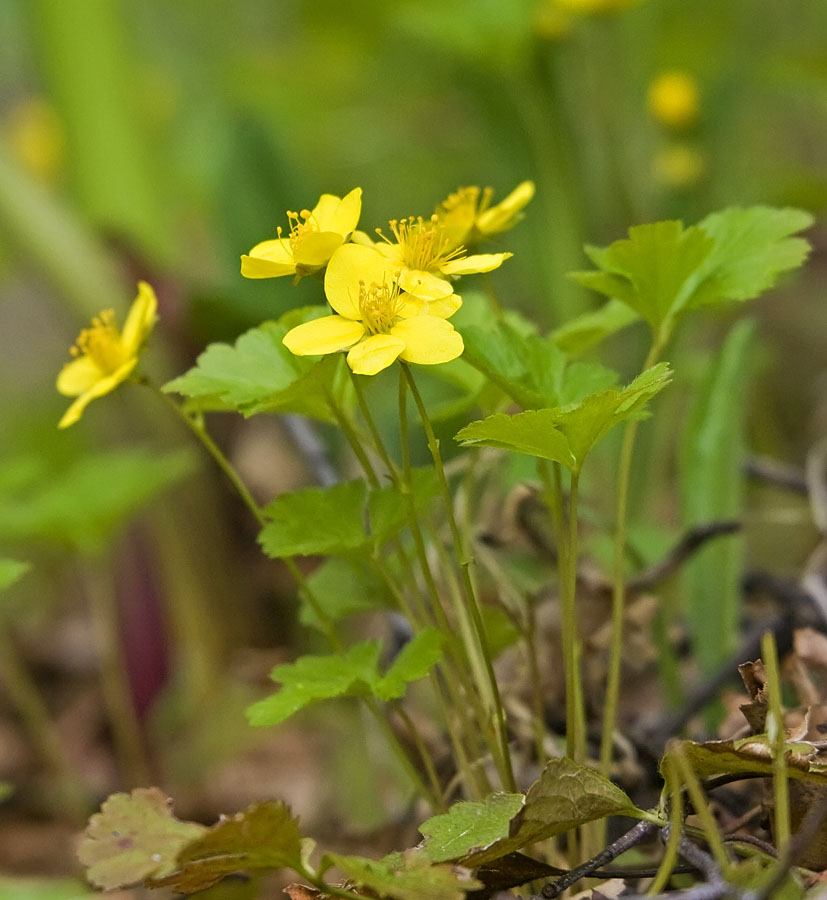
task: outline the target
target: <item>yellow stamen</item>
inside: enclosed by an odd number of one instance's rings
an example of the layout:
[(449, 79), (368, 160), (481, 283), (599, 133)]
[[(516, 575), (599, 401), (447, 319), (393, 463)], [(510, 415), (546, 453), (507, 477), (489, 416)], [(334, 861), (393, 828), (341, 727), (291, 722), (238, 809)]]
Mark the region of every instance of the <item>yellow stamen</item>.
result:
[(374, 282), (367, 286), (364, 281), (359, 281), (359, 309), (362, 322), (371, 334), (388, 333), (398, 319), (399, 304), (398, 299), (399, 292), (396, 284), (389, 285), (385, 283), (381, 284)]
[[(464, 254), (465, 247), (451, 247), (450, 237), (444, 230), (437, 215), (433, 215), (428, 221), (419, 216), (400, 220), (390, 220), (389, 226), (397, 242), (403, 263), (410, 269), (426, 271), (436, 271), (449, 260)], [(378, 228), (377, 232), (387, 243), (392, 243)]]
[(93, 318), (91, 327), (83, 330), (80, 334), (75, 345), (71, 349), (72, 355), (76, 357), (83, 355), (88, 356), (98, 367), (104, 373), (114, 373), (125, 361), (127, 355), (124, 348), (120, 333), (114, 322), (114, 309), (104, 310), (100, 315)]

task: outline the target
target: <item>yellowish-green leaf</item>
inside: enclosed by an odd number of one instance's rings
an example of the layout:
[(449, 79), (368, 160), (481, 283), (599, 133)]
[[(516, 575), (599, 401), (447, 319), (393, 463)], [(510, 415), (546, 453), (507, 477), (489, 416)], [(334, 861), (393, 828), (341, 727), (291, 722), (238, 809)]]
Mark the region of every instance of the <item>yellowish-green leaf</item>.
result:
[(427, 839), (424, 845), (424, 850), (433, 862), (443, 862), (467, 857), (486, 848), (498, 840), (508, 837), (510, 822), (523, 806), (525, 798), (523, 794), (503, 793), (494, 793), (481, 802), (460, 801), (452, 805), (447, 813), (430, 818), (419, 826), (419, 830)]
[(162, 878), (175, 870), (178, 853), (188, 844), (205, 833), (207, 829), (199, 824), (181, 821), (173, 817), (168, 798), (157, 788), (140, 788), (128, 793), (116, 793), (105, 800), (100, 812), (92, 816), (78, 850), (78, 858), (87, 868), (87, 879), (97, 887), (107, 890), (130, 885), (148, 878)]

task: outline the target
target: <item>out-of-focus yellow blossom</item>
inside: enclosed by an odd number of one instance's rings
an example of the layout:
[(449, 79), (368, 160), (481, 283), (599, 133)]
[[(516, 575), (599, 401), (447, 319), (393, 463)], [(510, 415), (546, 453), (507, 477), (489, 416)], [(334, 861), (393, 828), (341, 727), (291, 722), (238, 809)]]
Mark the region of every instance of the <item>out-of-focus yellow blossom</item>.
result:
[(504, 253), (465, 255), (465, 248), (456, 245), (454, 231), (445, 228), (436, 214), (427, 220), (420, 217), (411, 217), (401, 220), (392, 220), (389, 224), (396, 242), (391, 241), (377, 228), (383, 240), (372, 245), (387, 261), (395, 276), (401, 290), (426, 301), (439, 301), (449, 297), (454, 292), (450, 277), (490, 271), (497, 268), (513, 254)]
[(474, 245), (481, 240), (511, 229), (522, 217), (522, 211), (535, 195), (535, 184), (530, 181), (524, 181), (499, 203), (491, 207), (492, 190), (489, 186), (483, 189), (475, 186), (462, 188), (451, 194), (437, 207), (436, 215), (452, 246)]
[(705, 171), (705, 162), (703, 154), (695, 147), (688, 143), (669, 143), (657, 152), (653, 161), (653, 172), (656, 179), (663, 184), (674, 189), (684, 190), (692, 187), (700, 181)]
[(37, 98), (29, 98), (17, 104), (9, 113), (3, 128), (12, 153), (21, 166), (37, 178), (51, 184), (57, 179), (64, 161), (64, 140), (62, 127), (54, 108), (44, 100)]
[(427, 365), (447, 362), (460, 356), (464, 348), (462, 338), (446, 320), (460, 305), (460, 299), (454, 296), (451, 306), (440, 307), (400, 291), (393, 268), (374, 248), (349, 243), (337, 250), (330, 260), (325, 275), (325, 294), (335, 313), (296, 326), (285, 335), (283, 343), (295, 355), (321, 355), (348, 349), (347, 363), (356, 374), (373, 375), (388, 367), (398, 358), (408, 362)]
[(153, 288), (145, 282), (139, 282), (138, 294), (129, 311), (122, 332), (115, 326), (113, 310), (106, 310), (93, 319), (91, 327), (83, 330), (72, 349), (73, 360), (64, 366), (57, 378), (57, 389), (61, 394), (77, 398), (70, 406), (59, 422), (59, 428), (65, 428), (79, 420), (86, 407), (91, 401), (112, 391), (130, 376), (136, 366), (140, 352), (156, 321), (157, 301)]
[(618, 12), (626, 9), (638, 4), (642, 0), (556, 0), (556, 4), (563, 9), (579, 14), (586, 15)]
[(572, 13), (558, 6), (554, 0), (546, 1), (536, 8), (534, 19), (534, 31), (542, 38), (552, 41), (560, 40), (567, 37), (572, 32)]
[(280, 226), (277, 230), (278, 238), (261, 242), (251, 249), (250, 254), (241, 256), (241, 274), (248, 278), (265, 278), (292, 275), (299, 277), (309, 274), (323, 267), (338, 248), (348, 241), (358, 222), (361, 212), (361, 188), (356, 188), (342, 198), (329, 194), (323, 194), (313, 209), (287, 213), (290, 226), (290, 235), (284, 235)]
[(685, 71), (671, 69), (660, 74), (650, 84), (647, 95), (647, 103), (649, 111), (654, 120), (664, 127), (677, 131), (687, 130), (697, 123), (700, 111), (699, 91), (695, 79)]

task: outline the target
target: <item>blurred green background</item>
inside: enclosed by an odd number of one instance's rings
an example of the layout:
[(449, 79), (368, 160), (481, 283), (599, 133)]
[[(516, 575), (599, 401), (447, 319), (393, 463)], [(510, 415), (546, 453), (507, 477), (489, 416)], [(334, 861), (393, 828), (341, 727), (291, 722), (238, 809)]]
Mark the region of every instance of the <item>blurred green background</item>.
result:
[[(753, 448), (800, 467), (811, 443), (827, 427), (823, 212), (827, 203), (827, 5), (817, 0), (643, 0), (637, 3), (588, 0), (365, 0), (353, 4), (324, 0), (0, 0), (0, 555), (33, 562), (30, 573), (2, 597), (5, 627), (14, 631), (26, 664), (40, 680), (70, 671), (81, 686), (95, 684), (95, 667), (70, 640), (94, 591), (89, 574), (116, 580), (132, 681), (156, 780), (191, 787), (191, 807), (209, 809), (218, 801), (198, 799), (197, 782), (236, 734), (218, 736), (198, 724), (228, 709), (241, 734), (243, 701), (225, 689), (235, 665), (249, 684), (296, 642), (287, 590), (256, 550), (254, 525), (198, 451), (182, 456), (190, 442), (156, 400), (130, 385), (88, 410), (82, 423), (61, 434), (55, 427), (66, 404), (53, 382), (78, 332), (92, 315), (111, 305), (122, 316), (140, 277), (157, 287), (162, 313), (145, 366), (161, 382), (187, 368), (208, 341), (227, 340), (293, 306), (321, 301), (319, 282), (246, 281), (239, 275), (239, 256), (286, 224), (285, 210), (312, 207), (322, 192), (365, 191), (361, 226), (367, 230), (406, 215), (426, 214), (461, 185), (491, 185), (498, 200), (526, 178), (538, 186), (524, 219), (501, 243), (516, 256), (491, 277), (501, 300), (551, 328), (598, 304), (564, 274), (585, 265), (582, 243), (608, 244), (637, 223), (678, 216), (689, 224), (724, 205), (797, 205), (817, 215), (809, 268), (757, 305), (758, 346), (750, 437)], [(265, 500), (308, 477), (295, 450), (271, 451), (278, 424), (248, 425), (217, 416), (216, 434)], [(10, 800), (17, 812), (49, 813), (49, 781), (35, 763), (4, 759), (0, 779), (36, 787)], [(761, 534), (765, 546), (788, 542), (777, 563), (793, 572), (810, 540), (804, 511), (794, 507), (792, 520)], [(689, 378), (700, 382), (730, 318), (695, 332), (682, 357)], [(91, 795), (102, 795), (138, 777), (104, 764), (84, 768), (77, 745), (68, 754)], [(608, 357), (626, 376), (639, 364), (640, 333), (613, 340)], [(652, 83), (674, 70), (681, 73), (691, 99), (654, 101)], [(83, 692), (77, 687), (47, 694), (47, 707), (59, 720)], [(266, 650), (259, 662), (237, 648)]]

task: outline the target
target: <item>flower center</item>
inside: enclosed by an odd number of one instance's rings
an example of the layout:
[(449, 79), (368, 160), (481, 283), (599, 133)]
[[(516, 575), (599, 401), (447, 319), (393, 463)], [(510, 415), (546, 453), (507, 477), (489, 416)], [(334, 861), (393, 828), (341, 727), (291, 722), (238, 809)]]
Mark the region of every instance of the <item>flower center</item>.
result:
[[(437, 270), (447, 261), (464, 254), (464, 247), (452, 246), (451, 237), (444, 229), (436, 213), (427, 221), (421, 217), (410, 217), (400, 220), (391, 220), (389, 225), (399, 247), (399, 252), (403, 262), (410, 269), (429, 271)], [(377, 233), (390, 243), (378, 228)]]
[[(299, 212), (287, 211), (287, 215), (290, 228), (290, 232), (287, 239), (289, 243), (291, 251), (295, 251), (296, 247), (300, 245), (305, 236), (311, 233), (320, 231), (319, 225), (315, 220), (311, 211), (304, 209)], [(279, 238), (282, 239), (282, 230), (280, 226), (277, 230)]]
[(372, 282), (369, 286), (363, 281), (359, 281), (359, 299), (358, 303), (362, 322), (371, 334), (388, 333), (392, 325), (397, 321), (399, 305), (398, 299), (399, 291), (395, 283), (391, 285)]
[(104, 374), (112, 374), (124, 363), (127, 357), (119, 330), (114, 323), (114, 311), (110, 309), (104, 311), (98, 316), (93, 318), (91, 327), (84, 329), (80, 334), (75, 345), (70, 349), (74, 358), (83, 355), (88, 356)]

